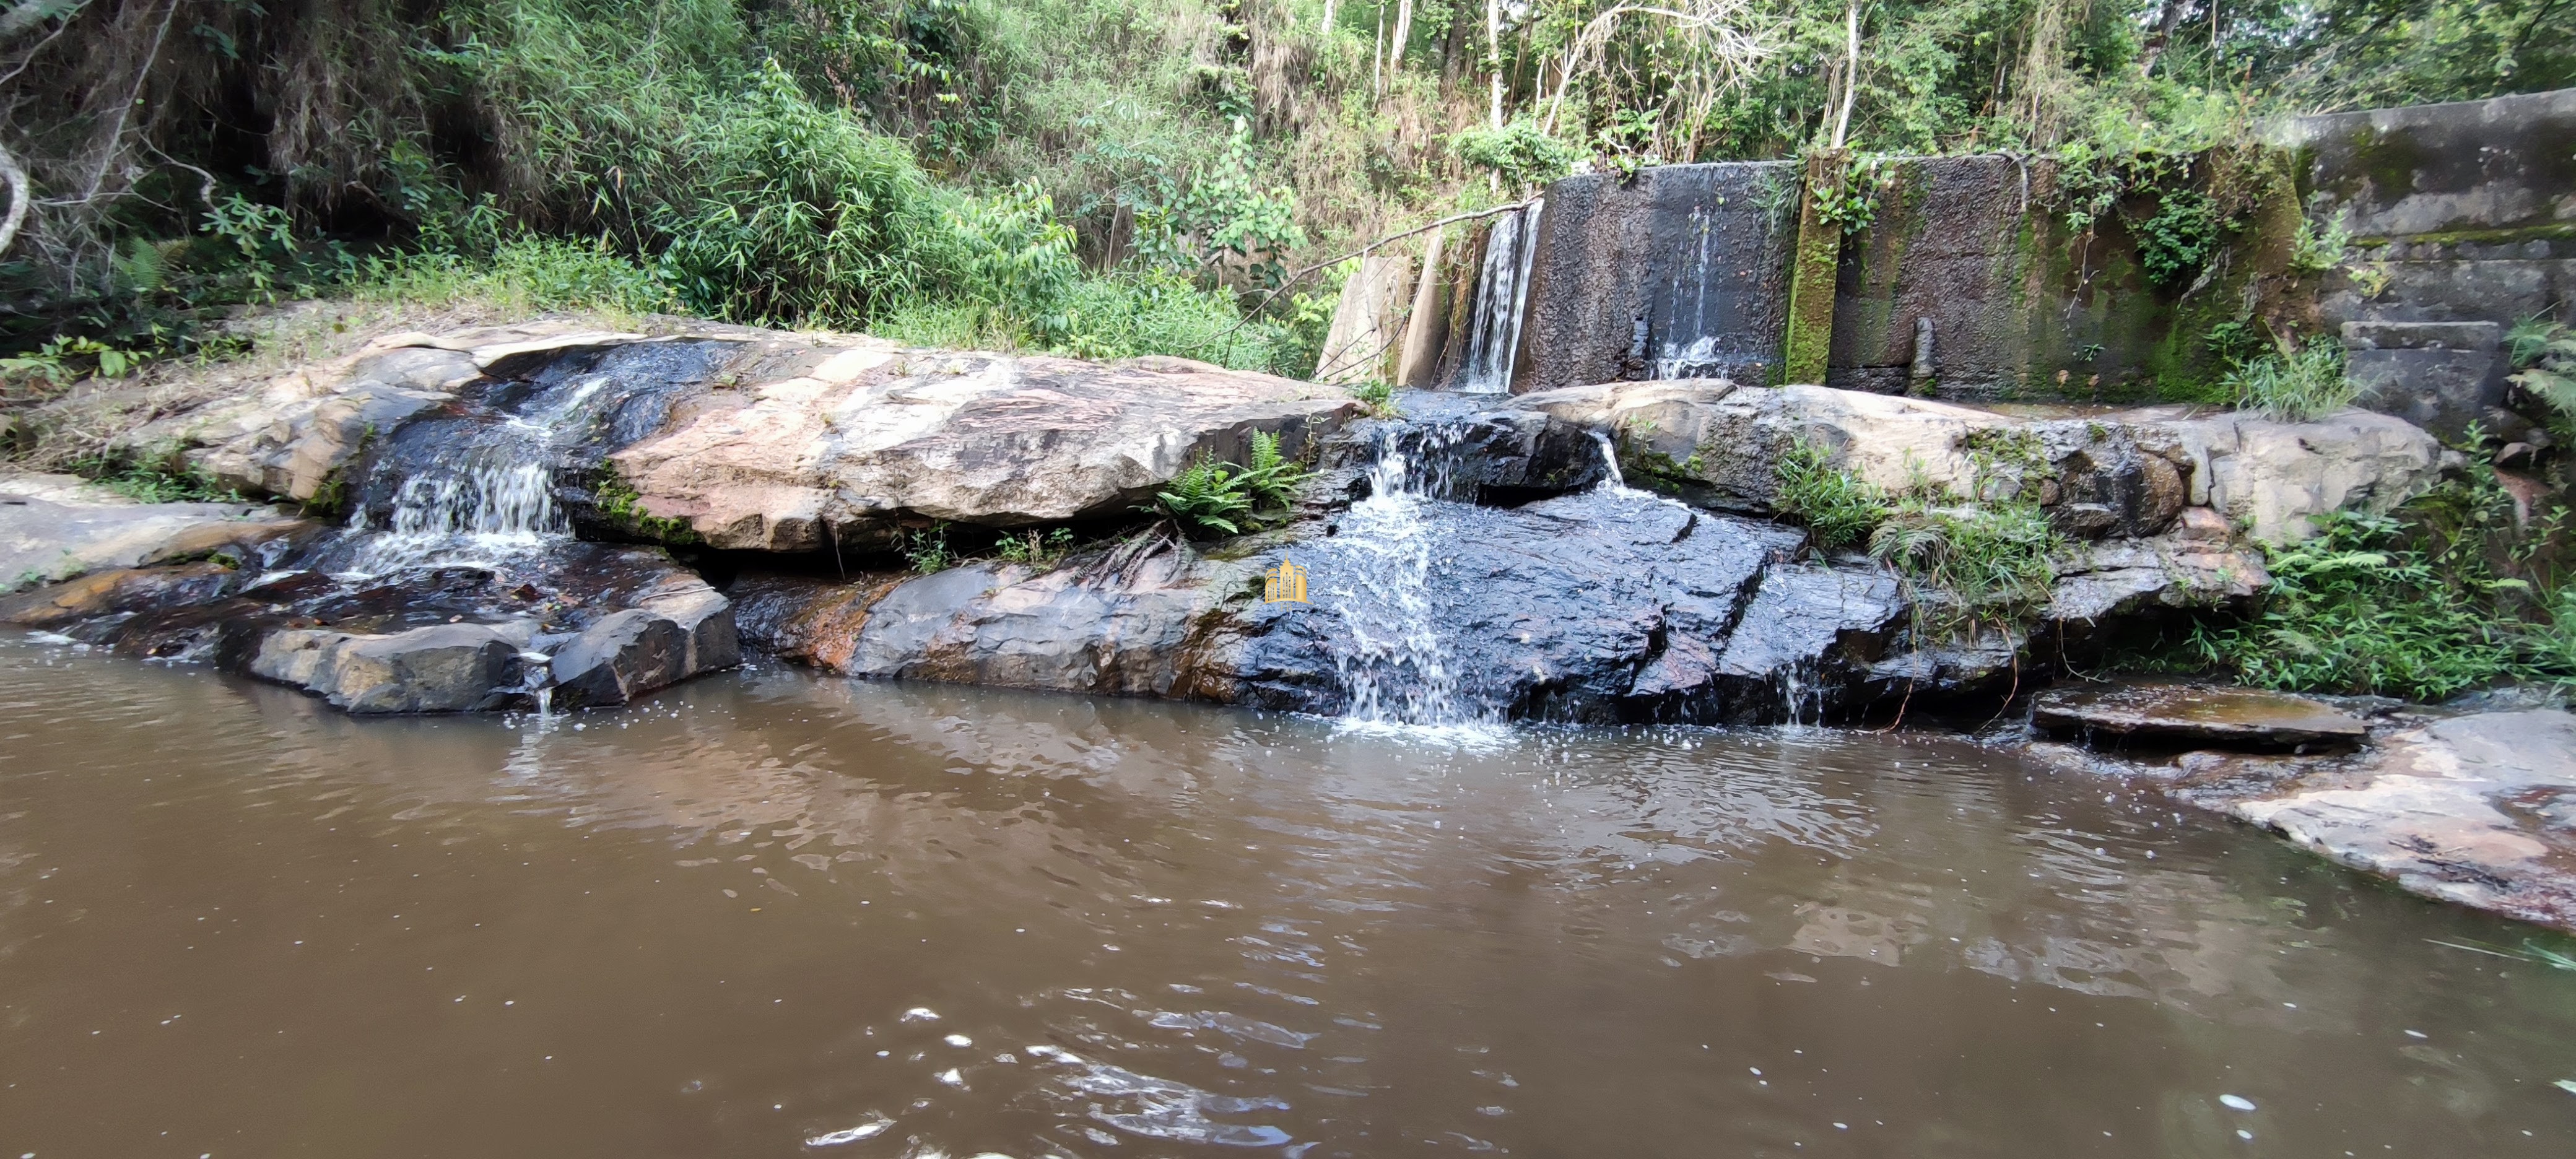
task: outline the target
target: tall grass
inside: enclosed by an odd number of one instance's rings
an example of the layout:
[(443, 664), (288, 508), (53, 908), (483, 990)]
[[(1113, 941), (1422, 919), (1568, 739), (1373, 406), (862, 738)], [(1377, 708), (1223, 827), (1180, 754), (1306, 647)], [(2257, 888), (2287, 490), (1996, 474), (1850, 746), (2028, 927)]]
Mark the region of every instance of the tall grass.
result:
[(2222, 387), (2231, 393), (2240, 409), (2254, 411), (2276, 421), (2303, 422), (2329, 416), (2352, 404), (2359, 389), (2346, 375), (2342, 350), (2322, 340), (2297, 351), (2283, 349), (2239, 365), (2222, 380)]

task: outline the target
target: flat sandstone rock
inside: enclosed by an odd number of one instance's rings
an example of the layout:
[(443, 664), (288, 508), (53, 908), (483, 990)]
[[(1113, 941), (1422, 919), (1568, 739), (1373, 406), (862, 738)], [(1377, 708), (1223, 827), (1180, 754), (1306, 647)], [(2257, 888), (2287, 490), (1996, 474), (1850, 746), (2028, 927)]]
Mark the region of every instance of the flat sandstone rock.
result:
[(2368, 735), (2363, 721), (2316, 699), (2260, 690), (2172, 684), (2075, 685), (2051, 689), (2033, 699), (2032, 726), (2052, 734), (2185, 745), (2275, 749), (2355, 745)]
[(2412, 893), (2576, 931), (2576, 716), (2552, 709), (2478, 714), (2448, 719), (2387, 737), (2362, 754), (2342, 760), (2305, 762), (2210, 756), (2184, 762), (2202, 802), (2266, 828), (2344, 864), (2391, 878)]

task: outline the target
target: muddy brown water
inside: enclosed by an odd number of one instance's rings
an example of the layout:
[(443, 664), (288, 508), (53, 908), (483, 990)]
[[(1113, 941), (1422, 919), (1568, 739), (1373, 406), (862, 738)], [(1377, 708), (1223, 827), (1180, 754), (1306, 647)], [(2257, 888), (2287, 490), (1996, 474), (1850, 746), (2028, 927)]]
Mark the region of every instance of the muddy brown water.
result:
[(2535, 931), (2402, 896), (2255, 833), (1950, 739), (1818, 731), (1524, 730), (1466, 747), (1203, 707), (837, 681), (770, 666), (694, 683), (627, 710), (554, 719), (347, 720), (289, 691), (0, 637), (0, 1156), (120, 1156), (1287, 1156), (2564, 1156), (2576, 1152), (2576, 1067), (2576, 975), (2474, 949), (2519, 947)]

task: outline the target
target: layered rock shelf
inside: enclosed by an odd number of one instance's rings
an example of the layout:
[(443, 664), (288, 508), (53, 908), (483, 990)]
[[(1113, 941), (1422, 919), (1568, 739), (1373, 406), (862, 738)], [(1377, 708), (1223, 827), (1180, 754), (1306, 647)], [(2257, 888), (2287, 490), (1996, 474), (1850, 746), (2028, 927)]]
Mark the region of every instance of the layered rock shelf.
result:
[[(141, 653), (203, 659), (368, 712), (612, 703), (735, 661), (735, 641), (845, 674), (1190, 699), (1391, 719), (1764, 720), (1848, 718), (1885, 705), (2009, 691), (2126, 618), (2244, 608), (2266, 580), (2253, 540), (2298, 537), (2330, 510), (2386, 510), (2446, 468), (2438, 443), (2403, 421), (2357, 411), (2302, 425), (2173, 408), (2028, 414), (1810, 386), (1743, 387), (1716, 378), (1574, 387), (1520, 396), (1412, 395), (1407, 420), (1371, 419), (1345, 390), (1159, 357), (1118, 363), (908, 349), (866, 337), (707, 326), (652, 337), (539, 324), (388, 337), (349, 357), (296, 370), (243, 397), (160, 418), (126, 437), (132, 453), (168, 456), (239, 492), (327, 516), (337, 527), (250, 505), (134, 508), (25, 483), (13, 517), (31, 528), (92, 527), (60, 565), (26, 566), (21, 584), (74, 580), (13, 598), (10, 619)], [(1927, 630), (1906, 583), (1866, 558), (1817, 555), (1800, 529), (1772, 522), (1781, 458), (1803, 443), (1873, 485), (2034, 500), (2067, 543), (2048, 608), (2031, 621), (1963, 632)], [(1312, 468), (1295, 508), (1265, 531), (1199, 542), (1142, 512), (1191, 463), (1247, 461), (1256, 434)], [(946, 529), (1070, 528), (1089, 544), (1055, 558), (981, 559), (922, 575), (898, 553)], [(1310, 603), (1266, 603), (1261, 576), (1285, 557), (1314, 575)]]

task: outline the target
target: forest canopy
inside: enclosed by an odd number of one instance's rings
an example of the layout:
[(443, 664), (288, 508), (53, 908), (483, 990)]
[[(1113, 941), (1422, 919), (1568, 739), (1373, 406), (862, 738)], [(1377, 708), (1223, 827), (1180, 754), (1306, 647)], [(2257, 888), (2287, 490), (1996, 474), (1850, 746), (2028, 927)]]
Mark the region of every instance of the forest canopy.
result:
[[(536, 306), (587, 303), (782, 324), (873, 328), (910, 338), (1114, 355), (1159, 350), (1298, 374), (1311, 361), (1330, 287), (1254, 299), (1303, 263), (1400, 224), (1499, 202), (1571, 168), (1790, 156), (1828, 141), (1880, 153), (2005, 152), (2099, 158), (2186, 154), (2240, 136), (2265, 115), (2474, 98), (2576, 85), (2576, 25), (2566, 0), (2252, 0), (1671, 0), (1667, 3), (1239, 0), (17, 0), (0, 10), (0, 144), (12, 197), (0, 244), (0, 354), (49, 350), (54, 374), (187, 348), (214, 311), (356, 288), (425, 293), (505, 283)], [(1250, 325), (1241, 306), (1272, 302)]]

